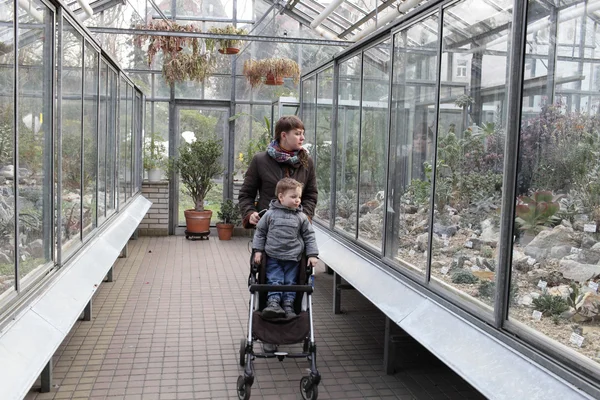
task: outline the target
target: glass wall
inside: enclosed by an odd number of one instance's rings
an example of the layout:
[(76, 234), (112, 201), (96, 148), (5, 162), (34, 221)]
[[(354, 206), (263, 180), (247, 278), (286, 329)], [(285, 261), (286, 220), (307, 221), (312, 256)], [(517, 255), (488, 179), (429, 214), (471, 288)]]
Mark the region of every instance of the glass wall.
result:
[(334, 210), (335, 222), (335, 229), (353, 238), (357, 237), (357, 211), (358, 169), (360, 122), (360, 108), (362, 61), (362, 55), (357, 55), (339, 64), (337, 136), (335, 158), (336, 190), (336, 201)]
[(82, 122), (83, 68), (83, 37), (68, 20), (64, 20), (62, 34), (62, 88), (61, 117), (61, 141), (62, 185), (61, 201), (62, 215), (60, 236), (63, 244), (62, 254), (63, 258), (72, 253), (81, 241), (81, 226), (82, 150)]
[(331, 184), (332, 138), (331, 128), (333, 112), (333, 67), (330, 67), (317, 74), (316, 121), (316, 129), (315, 150), (314, 154), (316, 161), (316, 167), (317, 185), (319, 192), (319, 199), (316, 209), (316, 215), (324, 221), (328, 223), (330, 220), (329, 209)]
[[(463, 0), (441, 2), (424, 13), (406, 19), (382, 34), (378, 45), (369, 45), (333, 58), (337, 79), (337, 119), (333, 121), (333, 132), (317, 127), (317, 150), (333, 137), (332, 149), (335, 183), (328, 184), (317, 153), (320, 193), (332, 186), (335, 196), (320, 196), (317, 218), (348, 246), (368, 250), (376, 258), (380, 249), (383, 261), (486, 323), (493, 336), (503, 339), (514, 335), (586, 377), (600, 378), (599, 294), (600, 274), (600, 131), (600, 48), (600, 0), (552, 2), (533, 0), (528, 2)], [(316, 121), (327, 102), (317, 73)], [(514, 4), (527, 14), (526, 27), (515, 24)], [(522, 43), (514, 43), (514, 32), (527, 31)], [(300, 102), (314, 104), (314, 93)], [(315, 78), (314, 74), (303, 77), (306, 86)], [(525, 58), (511, 61), (511, 55), (521, 53)], [(504, 198), (514, 196), (514, 207)]]
[(595, 11), (600, 9), (600, 1), (584, 3), (571, 1), (562, 9), (546, 9), (542, 1), (531, 1), (527, 22), (527, 41), (533, 44), (526, 48), (519, 145), (516, 207), (511, 275), (511, 292), (513, 296), (509, 312), (510, 319), (553, 339), (562, 345), (561, 351), (568, 353), (575, 351), (597, 363), (600, 352), (600, 297), (597, 290), (600, 272), (600, 164), (600, 129), (598, 89), (600, 85), (600, 35)]
[(84, 98), (83, 105), (84, 118), (83, 123), (83, 199), (82, 203), (83, 211), (83, 217), (82, 222), (84, 239), (96, 226), (97, 190), (96, 186), (98, 155), (98, 75), (98, 53), (91, 44), (86, 43), (85, 48)]
[(390, 81), (391, 41), (385, 40), (366, 50), (363, 54), (361, 112), (360, 154), (358, 204), (358, 238), (377, 250), (381, 252), (384, 222), (384, 210), (386, 168), (387, 164), (388, 102)]
[(15, 57), (14, 40), (14, 9), (3, 4), (0, 15), (2, 40), (0, 44), (0, 63), (2, 67), (0, 71), (0, 169), (2, 187), (0, 207), (0, 265), (0, 299), (13, 294), (16, 289), (14, 240), (15, 234), (15, 198), (14, 175), (14, 102), (15, 98), (14, 75), (15, 71), (14, 66)]
[(436, 121), (436, 106), (438, 59), (438, 25), (439, 17), (437, 13), (402, 30), (394, 35), (394, 52), (391, 111), (389, 177), (389, 202), (392, 206), (388, 213), (386, 256), (395, 262), (421, 273), (426, 270), (428, 259), (428, 252), (432, 179), (433, 131)]

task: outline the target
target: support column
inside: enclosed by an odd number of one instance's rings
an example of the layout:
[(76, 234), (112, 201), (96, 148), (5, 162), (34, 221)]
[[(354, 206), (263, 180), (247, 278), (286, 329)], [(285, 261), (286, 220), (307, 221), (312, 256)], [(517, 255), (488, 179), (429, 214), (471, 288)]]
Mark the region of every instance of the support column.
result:
[(114, 282), (113, 275), (114, 266), (110, 268), (106, 276), (106, 281), (104, 282)]
[(92, 317), (92, 301), (90, 298), (90, 300), (84, 309), (83, 321), (91, 321)]
[(121, 251), (120, 255), (119, 253), (119, 258), (126, 258), (128, 255), (128, 244), (126, 244)]
[(341, 298), (341, 291), (340, 287), (341, 281), (341, 277), (338, 273), (334, 271), (333, 274), (333, 310), (334, 314), (340, 314), (341, 312), (340, 308)]
[(392, 321), (386, 315), (385, 324), (384, 351), (384, 355), (383, 364), (384, 372), (389, 375), (394, 374), (394, 363), (395, 359), (394, 354), (394, 346), (392, 340), (391, 329), (392, 325)]
[(46, 365), (42, 371), (40, 376), (41, 380), (41, 385), (40, 392), (43, 393), (48, 393), (51, 391), (52, 385), (52, 368), (53, 370), (52, 362), (53, 364), (52, 358), (51, 358)]

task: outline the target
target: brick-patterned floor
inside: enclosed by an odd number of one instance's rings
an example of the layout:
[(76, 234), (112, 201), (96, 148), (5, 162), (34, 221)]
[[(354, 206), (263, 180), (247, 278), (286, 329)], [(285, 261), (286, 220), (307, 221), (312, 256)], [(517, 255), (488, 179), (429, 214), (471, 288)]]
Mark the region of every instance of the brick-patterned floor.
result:
[[(60, 399), (237, 399), (235, 387), (241, 369), (238, 364), (239, 340), (245, 337), (247, 328), (249, 238), (234, 237), (232, 241), (220, 241), (212, 235), (209, 241), (189, 241), (180, 236), (157, 238), (142, 237), (130, 242), (129, 257), (117, 261), (114, 272), (115, 282), (102, 284), (93, 300), (93, 321), (77, 323), (54, 356), (54, 386), (51, 393), (40, 394), (38, 381), (27, 396), (26, 400)], [(332, 277), (319, 267), (316, 278), (316, 290), (313, 300), (318, 367), (323, 379), (319, 387), (319, 399), (479, 399), (483, 397), (448, 368), (438, 365), (410, 369), (388, 377), (383, 371), (384, 315), (356, 291), (344, 291), (342, 303), (343, 315), (332, 314)], [(309, 365), (306, 359), (287, 359), (282, 363), (274, 359), (256, 359), (256, 381), (252, 388), (252, 399), (300, 399), (299, 382)]]

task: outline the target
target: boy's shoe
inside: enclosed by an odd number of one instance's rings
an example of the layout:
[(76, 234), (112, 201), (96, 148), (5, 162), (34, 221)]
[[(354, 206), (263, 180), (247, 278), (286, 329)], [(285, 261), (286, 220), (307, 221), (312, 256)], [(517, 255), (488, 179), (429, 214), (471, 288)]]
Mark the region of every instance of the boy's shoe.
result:
[(287, 318), (291, 318), (296, 316), (296, 314), (294, 310), (293, 301), (285, 301), (283, 305), (283, 309), (285, 313), (285, 317)]
[(286, 315), (285, 311), (281, 307), (278, 300), (275, 298), (270, 298), (267, 303), (267, 305), (262, 312), (262, 316), (267, 319), (284, 318)]
[(273, 353), (277, 351), (278, 350), (278, 346), (275, 344), (268, 343), (264, 343), (262, 344), (264, 353)]

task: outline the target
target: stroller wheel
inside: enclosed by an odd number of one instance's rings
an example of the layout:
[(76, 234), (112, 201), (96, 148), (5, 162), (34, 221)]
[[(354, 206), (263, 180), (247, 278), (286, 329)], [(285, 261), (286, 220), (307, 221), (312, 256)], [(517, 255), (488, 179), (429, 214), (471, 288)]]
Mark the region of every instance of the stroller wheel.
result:
[(308, 390), (307, 391), (307, 386), (309, 386), (310, 378), (308, 377), (302, 377), (301, 381), (300, 382), (300, 386), (302, 398), (305, 400), (316, 400), (318, 397), (318, 386), (316, 385), (312, 385), (312, 387)]
[(246, 339), (242, 339), (240, 342), (240, 346), (239, 355), (240, 356), (239, 361), (240, 366), (244, 367), (245, 365), (245, 357), (246, 343), (247, 343)]
[(251, 392), (251, 386), (245, 382), (244, 376), (240, 375), (237, 380), (237, 390), (238, 398), (241, 400), (247, 400), (250, 398)]

